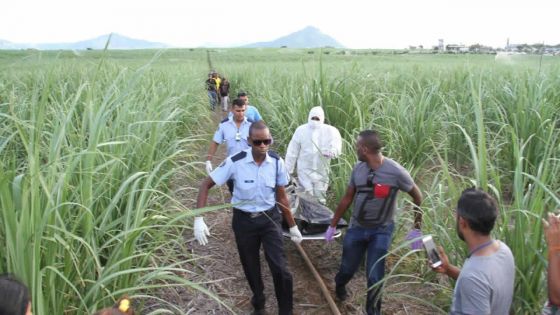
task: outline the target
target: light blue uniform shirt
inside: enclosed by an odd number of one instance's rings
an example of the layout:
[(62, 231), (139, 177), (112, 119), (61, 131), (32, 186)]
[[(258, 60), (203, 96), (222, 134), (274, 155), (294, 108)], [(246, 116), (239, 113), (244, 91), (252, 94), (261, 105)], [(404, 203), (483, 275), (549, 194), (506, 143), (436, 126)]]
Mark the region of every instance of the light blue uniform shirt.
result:
[(217, 185), (223, 185), (228, 179), (234, 179), (234, 188), (231, 202), (237, 208), (247, 212), (259, 212), (271, 209), (276, 203), (275, 190), (276, 186), (284, 186), (288, 184), (288, 176), (283, 159), (279, 157), (278, 159), (272, 157), (268, 154), (259, 167), (255, 162), (250, 148), (227, 158), (220, 166), (210, 173), (210, 176)]
[[(253, 106), (249, 105), (248, 105), (245, 112), (245, 116), (248, 121), (252, 123), (252, 122), (256, 122), (262, 120), (262, 118), (257, 108)], [(228, 118), (232, 118), (233, 117), (233, 113), (231, 111), (228, 115)]]
[(228, 118), (227, 120), (223, 120), (219, 125), (218, 128), (213, 137), (213, 141), (219, 144), (223, 143), (225, 141), (227, 145), (227, 156), (230, 156), (241, 151), (251, 147), (248, 144), (249, 129), (251, 124), (246, 117), (238, 129), (235, 122), (234, 123), (233, 118)]

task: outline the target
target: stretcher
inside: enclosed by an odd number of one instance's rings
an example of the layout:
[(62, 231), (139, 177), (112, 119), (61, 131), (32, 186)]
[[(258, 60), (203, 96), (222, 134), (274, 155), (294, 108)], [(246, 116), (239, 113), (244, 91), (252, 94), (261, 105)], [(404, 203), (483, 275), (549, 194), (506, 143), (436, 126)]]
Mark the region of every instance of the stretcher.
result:
[[(320, 203), (317, 199), (310, 195), (299, 190), (295, 184), (289, 184), (286, 188), (292, 214), (303, 237), (303, 240), (324, 240), (326, 230), (330, 224), (334, 214), (332, 210)], [(341, 230), (348, 226), (347, 222), (341, 218), (337, 225), (337, 229), (334, 235), (335, 239), (343, 235)], [(283, 235), (288, 238), (290, 237), (288, 226), (284, 221), (282, 225), (283, 231)]]

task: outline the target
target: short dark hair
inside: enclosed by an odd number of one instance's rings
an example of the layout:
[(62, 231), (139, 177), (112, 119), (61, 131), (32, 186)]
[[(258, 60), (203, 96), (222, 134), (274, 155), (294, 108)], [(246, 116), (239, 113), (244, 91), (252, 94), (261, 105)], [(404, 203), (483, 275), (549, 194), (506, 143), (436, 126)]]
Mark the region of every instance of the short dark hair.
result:
[(379, 135), (377, 131), (371, 130), (365, 130), (359, 133), (359, 137), (362, 138), (364, 146), (374, 153), (378, 153), (384, 145), (383, 144)]
[(237, 98), (232, 101), (232, 107), (235, 106), (241, 107), (245, 105), (246, 105), (244, 100), (242, 100), (238, 98)]
[(237, 94), (237, 97), (249, 96), (248, 95), (247, 93), (243, 91), (239, 91)]
[(10, 274), (4, 274), (0, 276), (0, 314), (23, 315), (26, 313), (29, 302), (31, 301), (28, 288), (14, 276)]
[(265, 123), (261, 120), (260, 121), (254, 122), (251, 125), (249, 129), (249, 137), (251, 137), (255, 130), (261, 130), (268, 129), (268, 128)]
[(493, 228), (498, 215), (498, 206), (496, 200), (487, 193), (482, 190), (473, 187), (463, 191), (458, 201), (457, 208), (457, 214), (465, 219), (472, 230), (478, 232), (483, 235), (489, 235)]

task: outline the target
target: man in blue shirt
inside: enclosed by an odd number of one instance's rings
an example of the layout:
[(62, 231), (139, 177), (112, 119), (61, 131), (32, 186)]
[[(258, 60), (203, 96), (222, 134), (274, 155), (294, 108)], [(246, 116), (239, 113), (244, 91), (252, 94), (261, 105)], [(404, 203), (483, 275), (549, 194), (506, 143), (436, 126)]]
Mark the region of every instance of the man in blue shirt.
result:
[(238, 99), (240, 99), (244, 101), (247, 107), (246, 110), (245, 116), (246, 116), (248, 121), (251, 122), (256, 122), (262, 120), (262, 117), (259, 112), (257, 108), (251, 105), (249, 105), (249, 100), (248, 96), (246, 92), (240, 91), (237, 95)]
[(211, 161), (220, 143), (226, 142), (227, 146), (227, 156), (230, 156), (243, 150), (249, 148), (248, 139), (249, 128), (251, 124), (245, 117), (246, 110), (246, 106), (243, 100), (235, 99), (232, 103), (231, 116), (221, 121), (211, 141), (207, 156), (206, 169), (209, 174), (213, 170)]
[[(227, 156), (230, 156), (250, 147), (247, 141), (251, 122), (247, 121), (245, 116), (246, 108), (245, 102), (239, 98), (232, 101), (232, 107), (231, 112), (232, 116), (221, 121), (210, 145), (207, 156), (206, 167), (207, 173), (210, 173), (213, 169), (211, 161), (217, 149), (218, 145), (225, 141), (227, 145)], [(233, 190), (233, 182), (228, 180), (227, 184), (230, 194)]]
[[(284, 162), (275, 152), (269, 151), (269, 147), (272, 142), (272, 138), (268, 127), (261, 121), (251, 125), (249, 133), (249, 141), (251, 148), (230, 156), (201, 183), (197, 200), (197, 208), (201, 208), (206, 206), (209, 189), (216, 184), (221, 185), (231, 178), (235, 183), (231, 202), (234, 206), (233, 211), (232, 227), (235, 235), (238, 251), (245, 275), (253, 294), (251, 301), (254, 308), (253, 314), (264, 314), (265, 298), (260, 266), (260, 258), (259, 251), (262, 244), (273, 279), (278, 305), (279, 314), (292, 314), (293, 302), (293, 283), (292, 276), (287, 268), (286, 259), (283, 248), (283, 238), (281, 225), (282, 215), (290, 227), (291, 240), (297, 243), (301, 242), (302, 236), (296, 225), (290, 210), (288, 198), (284, 187), (288, 182), (288, 177)], [(202, 217), (196, 217), (194, 224), (194, 235), (200, 244), (205, 245), (210, 232)], [(277, 204), (282, 212), (278, 211)]]

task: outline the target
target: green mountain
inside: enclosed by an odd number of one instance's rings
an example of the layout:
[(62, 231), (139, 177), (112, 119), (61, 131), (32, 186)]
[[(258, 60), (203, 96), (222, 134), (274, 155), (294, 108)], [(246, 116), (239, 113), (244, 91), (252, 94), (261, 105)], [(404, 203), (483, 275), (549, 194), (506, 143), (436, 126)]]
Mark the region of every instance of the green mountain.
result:
[(343, 48), (343, 46), (333, 38), (323, 33), (318, 29), (312, 26), (309, 26), (301, 30), (268, 42), (258, 42), (242, 46), (244, 47), (253, 48), (263, 47), (280, 48), (278, 47), (299, 48), (313, 48), (328, 47)]
[[(108, 41), (110, 34), (106, 34), (92, 39), (69, 43), (39, 43), (35, 44), (21, 43), (16, 43), (0, 40), (0, 49), (28, 49), (30, 48), (44, 50), (74, 50), (97, 49), (103, 49)], [(113, 32), (110, 41), (108, 49), (153, 49), (170, 47), (168, 45), (161, 43), (154, 42), (130, 38)]]

